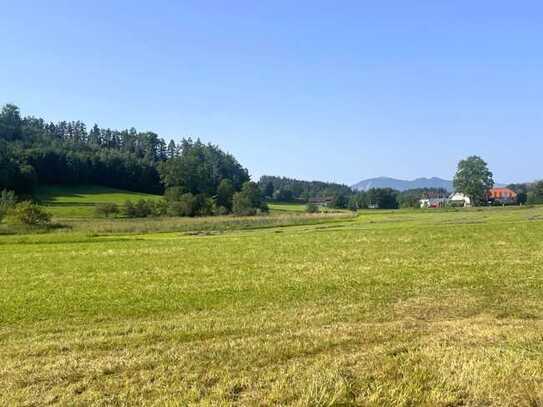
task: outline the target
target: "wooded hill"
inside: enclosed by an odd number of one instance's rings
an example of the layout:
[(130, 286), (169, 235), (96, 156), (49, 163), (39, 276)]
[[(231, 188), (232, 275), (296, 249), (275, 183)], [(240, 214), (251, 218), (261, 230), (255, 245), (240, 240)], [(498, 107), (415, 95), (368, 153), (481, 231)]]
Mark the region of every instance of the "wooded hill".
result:
[(80, 121), (63, 121), (56, 123), (48, 123), (44, 119), (32, 117), (21, 117), (18, 107), (7, 104), (0, 111), (0, 189), (14, 190), (18, 193), (31, 193), (36, 186), (45, 184), (68, 185), (94, 184), (138, 192), (163, 193), (165, 187), (179, 187), (182, 192), (197, 194), (204, 193), (210, 196), (214, 195), (221, 180), (228, 179), (232, 181), (235, 190), (240, 190), (243, 183), (249, 180), (248, 171), (239, 164), (234, 157), (222, 151), (216, 146), (184, 138), (178, 145), (172, 140), (167, 143), (154, 132), (139, 132), (135, 129), (115, 130), (94, 125), (88, 130), (87, 125)]

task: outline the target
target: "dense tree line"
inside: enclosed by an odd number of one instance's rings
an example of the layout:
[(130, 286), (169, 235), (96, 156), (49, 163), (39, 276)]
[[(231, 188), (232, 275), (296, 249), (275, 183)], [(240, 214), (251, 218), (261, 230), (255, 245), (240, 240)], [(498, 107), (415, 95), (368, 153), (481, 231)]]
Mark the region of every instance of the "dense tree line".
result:
[(531, 183), (523, 183), (511, 184), (506, 186), (517, 193), (517, 201), (522, 204), (526, 203), (531, 204), (543, 204), (543, 181), (538, 181)]
[(389, 188), (374, 188), (367, 191), (353, 191), (350, 187), (340, 184), (315, 181), (302, 181), (290, 178), (271, 176), (262, 176), (258, 183), (263, 195), (267, 200), (285, 202), (301, 202), (308, 203), (306, 210), (311, 213), (318, 209), (318, 205), (313, 201), (327, 200), (327, 206), (332, 208), (357, 210), (370, 208), (387, 209), (406, 208), (411, 207), (415, 208), (420, 206), (420, 199), (429, 198), (446, 197), (449, 193), (441, 188), (423, 188), (408, 190), (402, 192)]
[(360, 191), (352, 195), (349, 200), (348, 208), (352, 210), (363, 209), (395, 209), (399, 207), (398, 200), (398, 196), (399, 192), (390, 188), (373, 188), (366, 191)]
[(373, 188), (367, 191), (359, 191), (351, 196), (348, 203), (348, 208), (353, 210), (362, 209), (385, 209), (408, 208), (420, 208), (420, 199), (435, 198), (442, 198), (446, 197), (450, 194), (443, 188), (421, 188), (406, 190), (401, 192), (390, 188)]
[(165, 198), (168, 203), (168, 213), (173, 215), (190, 216), (203, 216), (213, 214), (227, 214), (232, 212), (245, 215), (267, 210), (261, 192), (256, 183), (250, 182), (249, 173), (233, 156), (210, 144), (185, 139), (181, 142), (177, 154), (173, 157), (160, 163), (158, 167), (162, 183), (166, 187)]
[(241, 189), (242, 185), (250, 179), (247, 169), (243, 168), (232, 155), (225, 153), (216, 146), (202, 143), (198, 140), (194, 142), (189, 139), (184, 139), (179, 146), (178, 153), (171, 158), (160, 163), (159, 168), (161, 180), (166, 188), (179, 188), (183, 193), (204, 194), (211, 196), (216, 195), (221, 181), (230, 180), (233, 189), (237, 191)]
[(157, 165), (168, 158), (172, 153), (171, 148), (153, 132), (137, 132), (134, 128), (120, 131), (101, 128), (95, 125), (88, 131), (86, 125), (80, 121), (49, 123), (34, 117), (21, 117), (18, 107), (12, 105), (5, 105), (0, 112), (0, 188), (6, 188), (25, 193), (31, 192), (33, 187), (38, 184), (96, 184), (142, 192), (158, 193), (162, 191)]
[(262, 176), (258, 183), (265, 198), (271, 200), (283, 202), (307, 202), (311, 199), (318, 198), (327, 198), (342, 197), (346, 201), (353, 193), (350, 187), (341, 184), (316, 181), (305, 181), (282, 177), (272, 176)]

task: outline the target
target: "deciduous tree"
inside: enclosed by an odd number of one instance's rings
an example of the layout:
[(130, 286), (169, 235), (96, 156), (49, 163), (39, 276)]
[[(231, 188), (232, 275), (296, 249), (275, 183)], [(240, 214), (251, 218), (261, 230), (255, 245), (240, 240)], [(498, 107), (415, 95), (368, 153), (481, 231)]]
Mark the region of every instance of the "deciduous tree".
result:
[(470, 198), (474, 205), (478, 205), (485, 200), (488, 190), (494, 186), (493, 174), (488, 168), (487, 163), (481, 158), (477, 156), (471, 156), (459, 162), (456, 174), (453, 181), (454, 187), (456, 191), (464, 194)]

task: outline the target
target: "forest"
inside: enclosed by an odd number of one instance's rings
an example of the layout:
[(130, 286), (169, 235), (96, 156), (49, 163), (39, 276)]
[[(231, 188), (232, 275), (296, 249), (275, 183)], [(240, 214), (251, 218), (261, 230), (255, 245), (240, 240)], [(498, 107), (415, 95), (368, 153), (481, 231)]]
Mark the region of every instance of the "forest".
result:
[(167, 143), (154, 132), (139, 132), (135, 129), (115, 130), (100, 127), (96, 124), (87, 131), (87, 125), (81, 121), (63, 121), (56, 123), (48, 123), (41, 118), (21, 117), (18, 106), (7, 104), (0, 111), (0, 189), (13, 190), (20, 194), (31, 194), (34, 188), (40, 185), (76, 185), (95, 184), (132, 191), (161, 194), (168, 188), (180, 188), (179, 192), (186, 193), (215, 195), (222, 179), (229, 179), (235, 191), (241, 190), (243, 183), (250, 180), (248, 171), (240, 165), (232, 155), (225, 153), (216, 146), (203, 143), (199, 140), (183, 139), (177, 145), (173, 139)]

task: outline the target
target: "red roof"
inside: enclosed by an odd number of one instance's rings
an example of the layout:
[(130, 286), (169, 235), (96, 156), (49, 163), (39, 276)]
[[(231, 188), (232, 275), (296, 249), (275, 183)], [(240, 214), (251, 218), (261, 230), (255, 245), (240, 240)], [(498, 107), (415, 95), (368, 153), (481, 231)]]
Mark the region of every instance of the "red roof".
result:
[(491, 198), (516, 198), (517, 194), (515, 192), (508, 188), (493, 188), (488, 191), (488, 196)]

